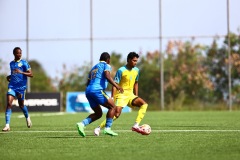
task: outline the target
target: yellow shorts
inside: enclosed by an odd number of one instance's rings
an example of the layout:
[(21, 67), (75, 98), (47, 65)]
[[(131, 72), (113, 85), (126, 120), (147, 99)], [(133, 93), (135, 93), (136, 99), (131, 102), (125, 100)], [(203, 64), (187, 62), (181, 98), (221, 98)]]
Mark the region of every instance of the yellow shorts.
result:
[(125, 107), (127, 106), (133, 108), (134, 106), (133, 107), (132, 102), (135, 98), (139, 97), (133, 94), (128, 95), (130, 94), (121, 94), (123, 95), (114, 97), (114, 101), (116, 106), (121, 107)]

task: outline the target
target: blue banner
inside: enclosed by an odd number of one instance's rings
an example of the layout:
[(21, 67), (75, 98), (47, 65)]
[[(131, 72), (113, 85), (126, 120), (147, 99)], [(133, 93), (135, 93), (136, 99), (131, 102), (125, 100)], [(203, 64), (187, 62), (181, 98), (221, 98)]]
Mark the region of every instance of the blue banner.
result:
[[(89, 103), (85, 95), (85, 92), (67, 92), (66, 101), (66, 112), (88, 112), (92, 113), (94, 111), (91, 108)], [(122, 112), (131, 112), (131, 108), (127, 106), (122, 109)], [(106, 107), (101, 106), (102, 109), (105, 114), (108, 110)], [(105, 92), (109, 95), (112, 93), (110, 92)]]

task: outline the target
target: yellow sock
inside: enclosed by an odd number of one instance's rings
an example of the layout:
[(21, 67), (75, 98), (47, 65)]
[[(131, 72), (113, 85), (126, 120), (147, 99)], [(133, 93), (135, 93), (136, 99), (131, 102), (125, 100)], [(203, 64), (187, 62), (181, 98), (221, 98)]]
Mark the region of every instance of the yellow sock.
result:
[[(106, 124), (106, 118), (99, 126), (100, 128), (104, 128)], [(116, 118), (117, 119), (114, 115), (113, 120), (113, 122)]]
[(142, 104), (144, 105), (140, 106), (140, 108), (138, 112), (137, 118), (136, 119), (136, 123), (140, 124), (141, 121), (145, 115), (148, 105), (149, 104)]

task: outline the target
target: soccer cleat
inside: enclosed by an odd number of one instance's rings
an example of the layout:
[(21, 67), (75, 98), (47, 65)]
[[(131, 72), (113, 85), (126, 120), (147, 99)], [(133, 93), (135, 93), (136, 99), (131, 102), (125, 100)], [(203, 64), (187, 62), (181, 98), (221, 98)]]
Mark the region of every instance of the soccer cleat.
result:
[(84, 131), (84, 125), (81, 123), (77, 123), (77, 127), (79, 135), (83, 136), (81, 137), (86, 137), (86, 135)]
[(10, 131), (10, 127), (5, 126), (2, 130), (3, 132), (7, 132)]
[(99, 136), (100, 134), (100, 128), (98, 127), (94, 129), (94, 134), (95, 136)]
[(26, 119), (27, 127), (30, 128), (31, 128), (32, 124), (30, 117), (29, 117), (27, 118)]
[(118, 134), (112, 131), (111, 128), (105, 128), (103, 132), (104, 134), (112, 136), (117, 136)]
[(133, 125), (132, 130), (133, 131), (134, 131), (141, 134), (144, 134), (144, 131), (139, 127), (134, 127)]

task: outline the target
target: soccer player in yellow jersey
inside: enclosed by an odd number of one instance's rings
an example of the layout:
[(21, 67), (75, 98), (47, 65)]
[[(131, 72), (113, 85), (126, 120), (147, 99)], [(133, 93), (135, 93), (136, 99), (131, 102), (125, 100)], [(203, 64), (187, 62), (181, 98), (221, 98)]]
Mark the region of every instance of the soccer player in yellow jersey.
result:
[[(114, 118), (113, 120), (117, 119), (120, 115), (122, 111), (123, 107), (128, 106), (132, 108), (135, 107), (139, 107), (139, 109), (137, 117), (133, 126), (132, 125), (132, 130), (141, 134), (144, 134), (139, 126), (139, 125), (145, 114), (147, 109), (148, 105), (142, 98), (138, 97), (138, 88), (139, 70), (136, 66), (139, 56), (138, 54), (134, 52), (130, 52), (127, 57), (127, 63), (126, 65), (119, 68), (114, 78), (114, 80), (118, 85), (124, 89), (124, 93), (121, 93), (117, 91), (116, 87), (112, 87), (112, 96), (114, 99), (115, 105), (117, 106)], [(94, 134), (99, 137), (100, 129), (105, 126), (106, 121), (105, 119), (98, 127), (94, 129)]]

